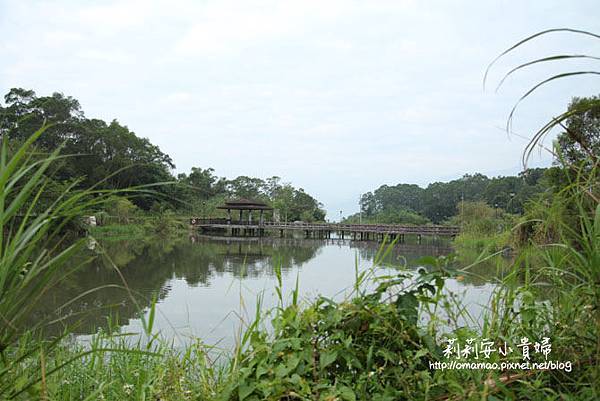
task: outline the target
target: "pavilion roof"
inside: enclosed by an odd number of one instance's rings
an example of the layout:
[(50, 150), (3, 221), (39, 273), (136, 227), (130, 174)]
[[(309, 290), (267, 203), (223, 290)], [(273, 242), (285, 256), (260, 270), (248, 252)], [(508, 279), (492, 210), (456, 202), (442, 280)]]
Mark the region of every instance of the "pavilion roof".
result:
[(217, 209), (245, 210), (273, 210), (273, 208), (266, 204), (266, 203), (250, 199), (239, 198), (241, 199), (238, 199), (226, 201), (224, 205), (218, 206)]

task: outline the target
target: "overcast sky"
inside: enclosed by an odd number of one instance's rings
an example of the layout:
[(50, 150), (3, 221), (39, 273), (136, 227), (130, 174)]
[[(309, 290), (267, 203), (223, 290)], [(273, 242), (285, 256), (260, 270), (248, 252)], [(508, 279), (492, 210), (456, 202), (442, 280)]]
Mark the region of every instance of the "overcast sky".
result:
[[(600, 11), (597, 1), (339, 1), (335, 0), (265, 1), (0, 1), (0, 89), (4, 95), (11, 87), (29, 88), (44, 96), (57, 91), (78, 98), (88, 118), (117, 119), (141, 136), (147, 137), (173, 158), (179, 172), (187, 172), (192, 166), (213, 167), (219, 176), (249, 175), (264, 178), (276, 175), (322, 200), (331, 220), (357, 211), (359, 195), (383, 184), (414, 183), (424, 186), (431, 182), (452, 180), (466, 173), (481, 172), (490, 175), (511, 175), (521, 170), (520, 157), (525, 141), (502, 130), (512, 105), (526, 89), (552, 72), (591, 68), (590, 63), (576, 61), (553, 66), (540, 66), (515, 76), (496, 94), (493, 89), (506, 70), (535, 57), (564, 53), (600, 53), (600, 41), (580, 36), (555, 34), (532, 43), (500, 62), (492, 72), (490, 88), (483, 92), (482, 77), (488, 63), (504, 49), (528, 35), (547, 28), (570, 27), (600, 32)], [(514, 132), (527, 137), (546, 120), (564, 110), (571, 97), (598, 94), (598, 78), (577, 78), (547, 87), (522, 104), (516, 116)], [(550, 156), (536, 154), (530, 164), (537, 166), (550, 165)]]

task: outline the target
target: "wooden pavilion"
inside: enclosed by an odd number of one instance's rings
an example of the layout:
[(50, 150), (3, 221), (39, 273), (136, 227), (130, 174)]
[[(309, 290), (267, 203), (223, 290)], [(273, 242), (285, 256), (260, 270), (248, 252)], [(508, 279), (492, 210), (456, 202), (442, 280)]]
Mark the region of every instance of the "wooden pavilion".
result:
[(247, 224), (252, 226), (252, 212), (256, 210), (260, 212), (259, 217), (259, 225), (263, 225), (264, 221), (263, 215), (265, 210), (273, 210), (273, 208), (262, 202), (254, 200), (244, 199), (239, 199), (235, 200), (226, 201), (225, 204), (217, 207), (217, 209), (222, 209), (227, 210), (227, 220), (228, 224), (231, 224), (232, 217), (231, 216), (231, 210), (239, 210), (239, 224), (244, 224), (243, 212), (248, 210)]

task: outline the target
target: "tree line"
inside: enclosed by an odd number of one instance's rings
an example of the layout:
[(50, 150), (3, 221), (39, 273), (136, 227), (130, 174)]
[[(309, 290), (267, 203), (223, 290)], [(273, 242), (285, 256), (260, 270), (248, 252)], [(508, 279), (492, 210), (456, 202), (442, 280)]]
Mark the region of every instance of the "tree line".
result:
[(524, 209), (524, 204), (535, 195), (545, 190), (547, 185), (544, 180), (545, 169), (538, 168), (526, 170), (517, 176), (496, 177), (491, 178), (479, 173), (471, 175), (467, 174), (458, 179), (447, 182), (435, 182), (430, 184), (425, 188), (412, 184), (400, 183), (396, 185), (383, 185), (375, 190), (363, 194), (360, 199), (360, 216), (354, 215), (349, 218), (353, 221), (358, 218), (368, 222), (419, 224), (434, 223), (440, 223), (457, 214), (457, 206), (461, 201), (470, 202), (483, 201), (495, 208), (502, 209), (510, 213), (522, 213)]
[(441, 223), (461, 213), (457, 206), (473, 202), (476, 209), (481, 209), (482, 203), (501, 212), (520, 215), (525, 212), (529, 201), (543, 197), (547, 198), (562, 190), (575, 180), (577, 175), (587, 174), (591, 171), (597, 171), (600, 160), (600, 96), (573, 98), (567, 108), (568, 117), (561, 126), (562, 130), (554, 141), (553, 152), (555, 160), (552, 167), (527, 169), (515, 176), (502, 176), (490, 178), (482, 174), (467, 174), (460, 178), (452, 181), (431, 183), (425, 188), (412, 184), (383, 185), (360, 196), (360, 212), (347, 218), (346, 222), (366, 222), (414, 224)]
[[(163, 152), (146, 138), (141, 137), (116, 120), (110, 122), (86, 117), (78, 101), (72, 97), (57, 93), (47, 96), (39, 96), (32, 90), (13, 88), (4, 96), (4, 105), (0, 104), (0, 135), (9, 140), (9, 147), (15, 148), (44, 124), (50, 125), (37, 142), (37, 151), (40, 156), (60, 147), (65, 156), (52, 173), (52, 184), (46, 188), (42, 196), (48, 203), (57, 198), (70, 184), (84, 188), (95, 186), (99, 189), (123, 189), (155, 184), (151, 190), (131, 197), (132, 205), (146, 211), (160, 211), (169, 210), (206, 216), (222, 214), (216, 207), (229, 198), (249, 198), (267, 202), (279, 211), (282, 220), (321, 221), (326, 217), (320, 202), (301, 188), (297, 188), (275, 176), (265, 179), (243, 176), (230, 179), (216, 176), (213, 168), (193, 167), (189, 173), (173, 175), (174, 163), (170, 156)], [(547, 169), (527, 169), (516, 176), (490, 177), (477, 173), (447, 182), (435, 182), (424, 188), (414, 184), (383, 185), (360, 196), (360, 212), (347, 218), (345, 222), (359, 222), (422, 224), (444, 222), (458, 213), (457, 206), (460, 202), (484, 202), (492, 208), (501, 209), (511, 214), (522, 214), (528, 201), (545, 192), (564, 188), (577, 172), (560, 166), (577, 166), (580, 161), (586, 161), (588, 170), (597, 164), (600, 151), (600, 97), (594, 96), (586, 98), (574, 98), (567, 109), (570, 114), (555, 142), (555, 165)], [(127, 209), (126, 201), (120, 200), (116, 209)]]
[(55, 199), (70, 185), (82, 188), (94, 187), (98, 189), (115, 190), (144, 187), (150, 189), (137, 192), (129, 198), (134, 206), (145, 211), (159, 211), (170, 210), (188, 213), (216, 213), (214, 206), (228, 198), (247, 198), (261, 200), (271, 204), (280, 211), (281, 217), (290, 220), (323, 220), (325, 216), (322, 204), (301, 188), (296, 188), (277, 177), (265, 179), (243, 176), (232, 179), (215, 176), (214, 169), (195, 167), (187, 174), (172, 175), (175, 165), (171, 157), (147, 139), (139, 136), (116, 120), (110, 122), (86, 117), (78, 100), (60, 93), (54, 93), (49, 96), (39, 96), (32, 90), (14, 87), (4, 97), (4, 105), (0, 104), (0, 135), (8, 140), (9, 148), (15, 149), (44, 124), (49, 126), (36, 143), (37, 157), (42, 157), (61, 146), (64, 157), (52, 173), (52, 184), (44, 190), (43, 196), (50, 202)]

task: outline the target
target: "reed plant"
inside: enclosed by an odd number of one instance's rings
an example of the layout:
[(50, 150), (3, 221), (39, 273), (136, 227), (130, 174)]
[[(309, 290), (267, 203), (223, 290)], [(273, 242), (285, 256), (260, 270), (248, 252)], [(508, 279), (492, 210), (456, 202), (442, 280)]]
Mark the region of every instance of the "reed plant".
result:
[[(106, 191), (101, 189), (102, 181), (92, 188), (80, 189), (78, 179), (62, 185), (60, 193), (52, 192), (52, 196), (48, 197), (48, 188), (54, 187), (56, 183), (52, 178), (53, 168), (69, 156), (61, 155), (61, 145), (49, 153), (37, 147), (37, 142), (49, 125), (44, 125), (26, 140), (21, 143), (12, 142), (6, 133), (1, 136), (0, 155), (0, 399), (22, 396), (47, 399), (49, 376), (65, 367), (68, 363), (78, 360), (78, 355), (70, 353), (66, 361), (57, 364), (54, 352), (73, 329), (60, 318), (56, 319), (48, 316), (38, 316), (34, 313), (40, 301), (48, 291), (56, 287), (76, 270), (90, 260), (76, 258), (88, 240), (76, 235), (83, 223), (83, 217), (100, 208), (118, 191)], [(55, 325), (64, 324), (64, 335), (49, 340), (44, 335), (44, 329), (49, 325)], [(149, 189), (140, 187), (126, 190), (131, 194), (148, 193)], [(58, 308), (67, 309), (70, 304), (88, 293), (83, 293)], [(32, 316), (38, 317), (32, 324)]]
[[(306, 302), (299, 300), (299, 281), (289, 295), (284, 292), (281, 271), (276, 267), (278, 304), (269, 311), (262, 310), (260, 297), (252, 321), (244, 322), (235, 349), (224, 357), (195, 338), (180, 350), (154, 332), (155, 302), (146, 314), (142, 314), (143, 336), (97, 333), (87, 345), (66, 341), (66, 335), (49, 341), (40, 337), (46, 318), (29, 327), (26, 321), (41, 296), (76, 269), (73, 256), (84, 245), (82, 240), (64, 243), (64, 228), (112, 195), (96, 189), (77, 190), (75, 182), (48, 207), (41, 209), (36, 207), (50, 181), (49, 167), (60, 159), (60, 148), (43, 157), (35, 157), (31, 150), (44, 127), (15, 150), (9, 152), (8, 139), (3, 136), (0, 157), (0, 399), (85, 400), (325, 400), (491, 400), (503, 399), (562, 400), (600, 400), (600, 214), (597, 159), (586, 160), (568, 185), (552, 195), (553, 207), (544, 209), (553, 214), (531, 216), (514, 229), (533, 222), (541, 233), (550, 233), (543, 242), (529, 236), (514, 259), (511, 269), (499, 280), (482, 316), (472, 316), (464, 303), (444, 285), (450, 280), (460, 280), (493, 254), (460, 269), (452, 266), (452, 258), (426, 258), (416, 273), (401, 268), (396, 271), (380, 270), (395, 243), (383, 244), (375, 260), (375, 269), (355, 273), (356, 281), (350, 296), (340, 301), (322, 297)], [(474, 337), (503, 342), (516, 349), (521, 338), (536, 339), (543, 335), (552, 340), (552, 359), (572, 361), (573, 372), (542, 370), (435, 370), (430, 363), (444, 361), (442, 343), (451, 336), (461, 341)], [(545, 135), (568, 117), (559, 116), (535, 134), (523, 160)], [(531, 36), (508, 49), (503, 55), (540, 36), (561, 31), (598, 37), (582, 31), (550, 30)], [(523, 95), (523, 99), (551, 81), (588, 72), (578, 71), (548, 78)], [(576, 56), (550, 56), (521, 65), (508, 73), (507, 77), (527, 66)], [(567, 208), (574, 213), (560, 213)], [(500, 361), (498, 354), (490, 361)]]

